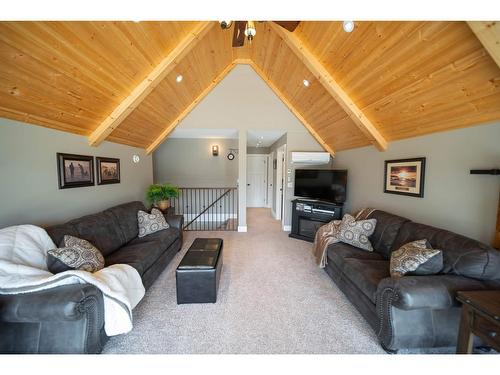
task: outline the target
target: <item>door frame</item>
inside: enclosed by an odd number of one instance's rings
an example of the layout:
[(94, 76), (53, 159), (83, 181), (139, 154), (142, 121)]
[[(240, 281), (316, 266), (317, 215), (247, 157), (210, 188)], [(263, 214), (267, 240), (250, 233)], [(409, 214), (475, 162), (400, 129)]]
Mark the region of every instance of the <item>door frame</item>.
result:
[[(268, 178), (268, 155), (266, 154), (247, 154), (247, 166), (246, 170), (247, 178), (247, 207), (267, 207), (267, 200)], [(248, 159), (251, 158), (255, 158), (257, 157), (262, 158), (266, 164), (265, 166), (264, 175), (265, 180), (264, 185), (265, 185), (264, 192), (264, 196), (263, 205), (261, 206), (249, 206), (248, 201), (249, 203), (248, 194), (248, 187), (249, 183), (248, 174)]]
[(281, 221), (283, 227), (284, 223), (284, 208), (285, 194), (286, 178), (285, 174), (286, 170), (286, 144), (285, 144), (276, 149), (277, 155), (276, 181), (275, 193), (276, 209), (275, 213), (276, 219)]
[(271, 153), (267, 155), (267, 183), (266, 198), (267, 208), (271, 208), (272, 210), (273, 194), (273, 154)]

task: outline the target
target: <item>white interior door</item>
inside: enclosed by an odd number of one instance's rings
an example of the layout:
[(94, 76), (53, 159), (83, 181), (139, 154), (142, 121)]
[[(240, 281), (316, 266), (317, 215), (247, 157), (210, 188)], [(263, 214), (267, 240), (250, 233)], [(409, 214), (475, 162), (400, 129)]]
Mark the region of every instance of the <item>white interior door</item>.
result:
[(267, 203), (266, 195), (267, 191), (267, 155), (247, 155), (247, 207), (266, 207)]

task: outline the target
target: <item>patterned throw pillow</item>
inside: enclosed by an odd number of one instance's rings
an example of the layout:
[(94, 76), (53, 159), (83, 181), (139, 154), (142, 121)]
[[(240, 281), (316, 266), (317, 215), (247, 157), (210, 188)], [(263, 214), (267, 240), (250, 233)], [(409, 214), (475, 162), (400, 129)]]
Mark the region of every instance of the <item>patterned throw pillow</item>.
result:
[(437, 274), (443, 267), (443, 259), (442, 250), (432, 249), (430, 245), (426, 239), (422, 239), (405, 244), (391, 254), (390, 265), (390, 273), (392, 277), (400, 277), (406, 275), (422, 275)]
[(48, 270), (54, 274), (70, 270), (81, 270), (91, 272), (95, 272), (103, 268), (105, 263), (104, 259), (100, 251), (88, 241), (74, 237), (69, 235), (65, 235), (61, 244), (63, 247), (47, 251), (47, 262)]
[(168, 223), (167, 223), (163, 214), (159, 209), (153, 208), (150, 213), (145, 212), (141, 210), (138, 211), (138, 222), (139, 232), (138, 237), (143, 237), (161, 230), (170, 228)]
[(339, 239), (340, 241), (351, 245), (361, 249), (369, 251), (373, 251), (372, 246), (368, 238), (375, 230), (377, 220), (375, 219), (360, 220), (356, 221), (354, 217), (346, 213), (343, 218), (340, 226), (340, 230)]

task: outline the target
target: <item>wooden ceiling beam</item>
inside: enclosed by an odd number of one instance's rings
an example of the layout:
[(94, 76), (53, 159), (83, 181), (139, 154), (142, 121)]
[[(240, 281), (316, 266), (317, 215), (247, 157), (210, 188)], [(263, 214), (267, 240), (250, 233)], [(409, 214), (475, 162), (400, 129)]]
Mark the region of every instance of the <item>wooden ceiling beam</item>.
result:
[(165, 129), (146, 149), (146, 154), (151, 154), (169, 135), (186, 116), (205, 98), (220, 81), (226, 77), (229, 72), (233, 69), (236, 64), (235, 63), (231, 63), (200, 93), (196, 99), (177, 116), (173, 122), (168, 125)]
[(481, 43), (496, 63), (500, 69), (500, 22), (496, 21), (468, 21), (467, 23)]
[(315, 77), (333, 97), (352, 119), (361, 131), (370, 141), (375, 147), (381, 151), (386, 150), (388, 143), (375, 126), (363, 113), (349, 96), (340, 86), (327, 70), (294, 33), (290, 33), (281, 27), (272, 23), (268, 23), (273, 31), (277, 33), (286, 44), (305, 65)]
[(259, 76), (260, 76), (287, 107), (298, 119), (310, 133), (321, 146), (333, 157), (335, 153), (334, 149), (326, 142), (323, 139), (314, 129), (314, 128), (304, 117), (301, 113), (299, 113), (293, 105), (274, 84), (266, 75), (252, 60), (246, 59), (239, 60), (235, 60), (235, 63), (245, 64), (250, 65)]
[(215, 23), (213, 22), (200, 22), (151, 72), (139, 85), (135, 87), (132, 91), (111, 113), (91, 134), (88, 138), (90, 146), (97, 146), (107, 138), (127, 117), (154, 89), (179, 63), (196, 45), (202, 39)]

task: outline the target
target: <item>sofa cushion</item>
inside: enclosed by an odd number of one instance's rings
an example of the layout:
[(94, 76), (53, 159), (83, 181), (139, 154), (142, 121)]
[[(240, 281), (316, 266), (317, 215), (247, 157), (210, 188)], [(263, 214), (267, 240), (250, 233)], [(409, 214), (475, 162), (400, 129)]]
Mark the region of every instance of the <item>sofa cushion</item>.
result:
[(375, 210), (367, 217), (377, 219), (377, 224), (374, 233), (369, 238), (370, 241), (375, 251), (382, 254), (385, 259), (390, 259), (391, 249), (392, 246), (400, 229), (404, 223), (409, 222), (408, 219), (379, 210)]
[(160, 242), (163, 248), (164, 249), (168, 248), (179, 236), (179, 230), (175, 228), (170, 227), (170, 228), (154, 233), (145, 237), (138, 237), (130, 242), (129, 244), (134, 244), (150, 242)]
[(67, 224), (73, 225), (78, 233), (77, 237), (84, 239), (90, 242), (98, 248), (104, 256), (108, 255), (125, 244), (126, 242), (117, 220), (111, 212), (103, 212), (86, 216), (71, 221)]
[(138, 220), (138, 226), (139, 232), (138, 237), (144, 237), (162, 230), (170, 228), (162, 212), (158, 208), (153, 208), (150, 213), (141, 210), (137, 212)]
[(101, 270), (104, 266), (104, 259), (99, 250), (88, 241), (69, 235), (64, 235), (63, 242), (64, 247), (50, 250), (47, 253), (47, 267), (50, 272), (55, 274), (69, 270), (81, 270), (91, 272), (95, 272)]
[(374, 252), (370, 252), (364, 251), (347, 244), (339, 242), (340, 243), (335, 243), (328, 246), (327, 253), (328, 262), (332, 262), (336, 264), (339, 268), (343, 269), (344, 264), (346, 259), (351, 258), (357, 259), (376, 260), (384, 260), (381, 254)]
[(494, 249), (487, 245), (480, 242), (457, 234), (449, 231), (422, 224), (412, 222), (408, 222), (402, 226), (391, 250), (397, 249), (406, 243), (424, 238), (428, 240), (432, 247), (443, 251), (443, 268), (441, 272), (447, 274), (452, 274), (484, 280), (491, 280), (500, 279), (500, 251)]
[(114, 264), (127, 264), (135, 268), (139, 273), (142, 276), (147, 269), (152, 266), (159, 257), (165, 252), (165, 248), (161, 247), (158, 242), (144, 242), (146, 243), (128, 244), (109, 255), (105, 257), (105, 263), (107, 267)]
[(108, 209), (103, 212), (109, 212), (113, 214), (120, 227), (126, 242), (130, 241), (138, 236), (138, 223), (137, 212), (141, 210), (145, 211), (146, 209), (143, 203), (139, 201), (135, 201), (123, 204)]
[(46, 231), (49, 235), (53, 241), (56, 246), (64, 247), (63, 240), (65, 235), (70, 235), (76, 237), (80, 236), (79, 235), (74, 225), (67, 223), (61, 224), (45, 228)]
[(338, 235), (338, 239), (343, 242), (367, 251), (374, 251), (368, 237), (374, 233), (376, 225), (376, 219), (358, 220), (356, 221), (354, 217), (346, 213), (342, 219)]
[(389, 268), (389, 261), (385, 260), (374, 260), (364, 259), (346, 258), (344, 262), (343, 274), (348, 279), (368, 298), (375, 304), (378, 285), (384, 278), (390, 277)]
[(396, 251), (392, 252), (390, 262), (390, 273), (392, 277), (400, 277), (406, 275), (430, 275), (439, 273), (443, 267), (443, 262), (442, 251), (437, 249), (432, 249), (426, 238), (408, 243), (404, 245)]

